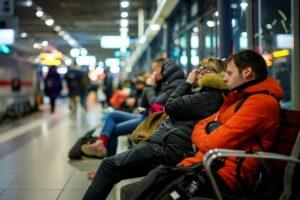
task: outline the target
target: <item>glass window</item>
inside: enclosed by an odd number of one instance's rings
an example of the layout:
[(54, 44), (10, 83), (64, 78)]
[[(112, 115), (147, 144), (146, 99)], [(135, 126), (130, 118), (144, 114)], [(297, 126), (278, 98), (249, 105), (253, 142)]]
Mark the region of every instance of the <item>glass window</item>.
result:
[(203, 56), (201, 57), (208, 57), (212, 56), (217, 57), (218, 55), (217, 48), (218, 24), (217, 17), (214, 13), (214, 15), (210, 15), (203, 20), (202, 24), (203, 32), (204, 43)]
[(257, 27), (255, 27), (255, 46), (256, 50), (262, 53), (268, 64), (269, 68), (269, 75), (277, 79), (280, 83), (285, 91), (285, 95), (283, 105), (289, 107), (291, 98), (291, 52), (293, 48), (293, 39), (291, 33), (291, 1), (285, 1), (284, 3), (280, 0), (258, 0), (257, 10), (258, 12)]
[(196, 26), (192, 28), (190, 43), (191, 43), (191, 62), (192, 66), (197, 66), (199, 62), (198, 49), (199, 51), (199, 37), (198, 33), (199, 31), (198, 26), (197, 28)]
[(248, 5), (247, 1), (242, 0), (231, 0), (230, 8), (232, 15), (231, 23), (232, 27), (232, 38), (233, 52), (236, 52), (242, 49), (247, 49), (248, 47), (248, 41), (246, 22), (246, 15), (248, 7)]

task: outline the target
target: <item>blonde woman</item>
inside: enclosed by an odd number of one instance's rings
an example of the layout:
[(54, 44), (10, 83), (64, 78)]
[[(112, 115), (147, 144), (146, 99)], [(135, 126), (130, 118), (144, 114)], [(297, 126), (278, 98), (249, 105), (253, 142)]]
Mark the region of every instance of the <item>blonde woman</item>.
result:
[[(137, 145), (125, 152), (104, 159), (99, 168), (90, 186), (83, 199), (86, 200), (105, 199), (115, 184), (124, 179), (144, 176), (152, 169), (160, 164), (167, 165), (175, 165), (184, 158), (194, 154), (192, 147), (192, 142), (190, 136), (194, 126), (198, 121), (207, 117), (216, 112), (222, 104), (224, 99), (222, 93), (226, 87), (223, 81), (223, 74), (226, 70), (226, 64), (222, 60), (215, 58), (208, 58), (201, 61), (198, 67), (191, 72), (185, 82), (178, 86), (174, 92), (170, 96), (165, 106), (165, 111), (169, 116), (155, 132), (146, 142)], [(197, 90), (193, 91), (192, 86), (197, 85)]]

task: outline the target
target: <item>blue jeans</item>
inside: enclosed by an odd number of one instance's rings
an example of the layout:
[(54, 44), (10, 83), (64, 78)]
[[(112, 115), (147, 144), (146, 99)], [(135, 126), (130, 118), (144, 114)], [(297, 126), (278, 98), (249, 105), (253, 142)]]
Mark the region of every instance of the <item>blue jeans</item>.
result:
[(109, 113), (107, 117), (101, 133), (103, 135), (107, 136), (109, 139), (109, 141), (107, 149), (107, 156), (115, 155), (116, 153), (118, 138), (118, 136), (130, 134), (145, 118), (146, 116), (138, 114), (134, 114), (120, 111), (114, 111), (110, 113)]

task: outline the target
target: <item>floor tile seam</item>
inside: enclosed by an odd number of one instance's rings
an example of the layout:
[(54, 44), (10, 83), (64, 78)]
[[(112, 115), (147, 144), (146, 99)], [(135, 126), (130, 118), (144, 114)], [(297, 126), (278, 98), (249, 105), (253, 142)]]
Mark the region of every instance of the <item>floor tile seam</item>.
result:
[(70, 181), (73, 175), (73, 173), (74, 175), (76, 170), (74, 169), (72, 173), (71, 173), (69, 178), (67, 180), (62, 189), (57, 198), (57, 200), (59, 200), (59, 199), (61, 196), (67, 185)]

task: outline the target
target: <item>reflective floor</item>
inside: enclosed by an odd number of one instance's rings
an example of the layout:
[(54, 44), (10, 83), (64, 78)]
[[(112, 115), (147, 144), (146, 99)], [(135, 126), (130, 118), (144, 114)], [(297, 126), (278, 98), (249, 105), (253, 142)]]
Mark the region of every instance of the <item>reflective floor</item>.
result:
[[(53, 199), (66, 200), (71, 200), (82, 199), (83, 195), (90, 183), (87, 179), (87, 172), (96, 170), (102, 160), (92, 159), (86, 159), (79, 161), (69, 161), (67, 156), (70, 148), (80, 136), (90, 129), (98, 124), (101, 118), (101, 108), (95, 105), (86, 112), (79, 109), (76, 115), (71, 115), (67, 108), (66, 102), (60, 102), (56, 113), (52, 115), (47, 111), (35, 114), (18, 121), (11, 124), (0, 127), (0, 199), (14, 199), (31, 200), (36, 199), (40, 200), (44, 199), (55, 200)], [(119, 199), (119, 195), (117, 191), (123, 183), (119, 183), (107, 199)], [(120, 138), (118, 151), (124, 151), (127, 147), (126, 138)]]

